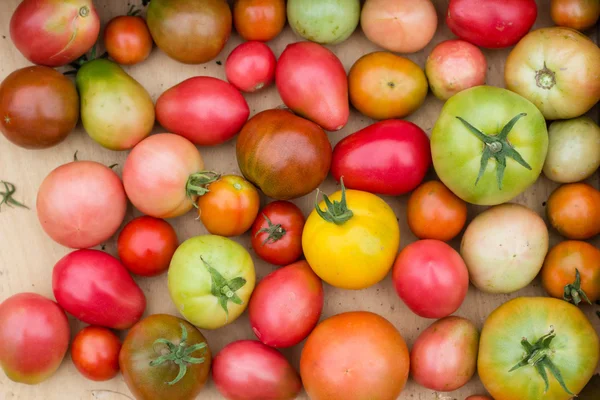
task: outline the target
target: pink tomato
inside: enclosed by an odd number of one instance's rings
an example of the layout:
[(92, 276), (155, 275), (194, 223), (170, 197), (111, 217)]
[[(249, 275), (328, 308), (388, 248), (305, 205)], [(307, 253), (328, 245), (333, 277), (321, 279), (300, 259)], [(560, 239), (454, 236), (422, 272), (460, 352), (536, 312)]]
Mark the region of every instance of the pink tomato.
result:
[(230, 83), (238, 89), (245, 92), (253, 92), (269, 86), (274, 80), (275, 76), (276, 58), (272, 51), (266, 44), (256, 41), (251, 41), (243, 43), (234, 49), (229, 56), (226, 61), (225, 67), (227, 79)]

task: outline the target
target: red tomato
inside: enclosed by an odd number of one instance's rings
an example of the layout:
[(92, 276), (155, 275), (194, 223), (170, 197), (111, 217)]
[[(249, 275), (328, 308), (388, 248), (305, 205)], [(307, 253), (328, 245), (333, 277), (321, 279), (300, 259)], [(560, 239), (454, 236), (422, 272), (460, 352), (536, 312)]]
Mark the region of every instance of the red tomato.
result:
[(180, 135), (201, 146), (209, 146), (221, 144), (229, 140), (239, 132), (248, 118), (250, 111), (245, 99), (233, 85), (216, 78), (205, 76), (189, 78), (164, 92), (156, 102), (156, 117), (160, 124), (170, 132)]
[(117, 244), (118, 256), (125, 267), (131, 272), (138, 275), (149, 277), (161, 274), (168, 269), (171, 259), (179, 244), (176, 232), (170, 224), (163, 220), (147, 216), (143, 216), (130, 221), (123, 229), (118, 238)]
[(266, 44), (256, 41), (252, 41), (243, 43), (236, 47), (227, 58), (225, 66), (227, 80), (238, 89), (245, 92), (253, 92), (269, 86), (274, 80), (275, 76), (276, 58), (272, 51)]
[(600, 16), (600, 1), (596, 0), (551, 0), (550, 8), (551, 12), (551, 16), (556, 25), (561, 26), (568, 27), (582, 31), (591, 28), (597, 23)]
[(110, 380), (118, 374), (119, 370), (119, 354), (121, 347), (121, 340), (110, 330), (102, 327), (88, 326), (79, 332), (75, 337), (71, 346), (71, 355), (74, 365), (82, 375), (88, 379), (95, 381), (103, 381)]
[(64, 311), (54, 302), (40, 295), (32, 293), (21, 293), (4, 300), (0, 305), (0, 365), (9, 379), (16, 382), (28, 384), (37, 384), (47, 379), (54, 374), (59, 367), (68, 349), (70, 334), (68, 320)]
[(76, 318), (88, 324), (102, 326), (114, 329), (127, 329), (134, 325), (141, 317), (146, 307), (146, 299), (143, 292), (116, 258), (102, 251), (85, 249), (72, 252), (58, 261), (53, 270), (52, 285), (55, 298), (62, 307)]
[(233, 7), (233, 19), (234, 25), (237, 31), (242, 38), (248, 41), (254, 40), (264, 42), (269, 41), (278, 36), (285, 26), (286, 20), (286, 7), (285, 0), (235, 0)]
[(281, 266), (289, 264), (299, 259), (302, 254), (302, 233), (305, 223), (305, 219), (300, 209), (293, 203), (286, 201), (277, 201), (270, 203), (261, 210), (253, 224), (251, 232), (251, 243), (254, 250), (259, 257), (272, 264)]
[(133, 65), (141, 62), (147, 59), (152, 50), (153, 42), (150, 32), (146, 23), (142, 17), (133, 15), (115, 17), (106, 25), (104, 35), (104, 41), (106, 49), (110, 57), (114, 59), (117, 63), (124, 65)]
[(255, 288), (249, 303), (249, 313), (250, 323), (254, 332), (258, 339), (268, 346), (278, 348), (285, 348), (293, 346), (305, 339), (318, 323), (324, 303), (324, 295), (322, 282), (305, 260), (298, 262), (274, 271), (261, 280)]
[(481, 47), (490, 48), (503, 48), (513, 46), (531, 29), (537, 17), (537, 6), (535, 0), (450, 0), (449, 7), (445, 21), (453, 33), (462, 39)]
[(395, 196), (409, 192), (420, 184), (431, 164), (431, 156), (429, 140), (425, 132), (416, 125), (410, 122), (401, 120), (388, 120), (373, 124), (345, 138), (334, 147), (331, 171), (334, 178), (338, 181), (343, 177), (345, 186), (350, 189), (355, 189), (380, 194)]
[(425, 318), (442, 318), (455, 312), (464, 301), (469, 285), (469, 277), (467, 268), (459, 253), (447, 244), (441, 241), (428, 239), (414, 242), (404, 248), (398, 256), (393, 267), (393, 280), (396, 291), (400, 297), (411, 310), (418, 315)]

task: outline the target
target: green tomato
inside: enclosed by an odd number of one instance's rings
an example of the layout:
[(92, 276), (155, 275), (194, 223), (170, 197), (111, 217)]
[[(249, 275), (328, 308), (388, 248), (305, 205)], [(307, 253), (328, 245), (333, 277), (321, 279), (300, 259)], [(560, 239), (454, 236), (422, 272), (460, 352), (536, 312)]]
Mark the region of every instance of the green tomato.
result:
[(478, 86), (461, 92), (450, 98), (445, 104), (432, 132), (431, 139), (431, 148), (434, 167), (441, 181), (458, 196), (468, 202), (480, 205), (495, 205), (510, 201), (534, 183), (541, 173), (548, 149), (548, 133), (543, 115), (532, 103), (517, 94), (501, 88), (486, 86)]
[(357, 26), (360, 18), (360, 0), (288, 0), (287, 5), (287, 17), (290, 24), (295, 33), (311, 41), (323, 44), (335, 44), (343, 42), (353, 33)]
[(173, 255), (168, 273), (168, 286), (171, 297), (181, 315), (190, 322), (201, 329), (217, 329), (232, 322), (240, 316), (248, 305), (248, 301), (255, 286), (255, 271), (253, 262), (250, 255), (243, 246), (227, 238), (214, 235), (205, 235), (191, 238), (182, 243)]

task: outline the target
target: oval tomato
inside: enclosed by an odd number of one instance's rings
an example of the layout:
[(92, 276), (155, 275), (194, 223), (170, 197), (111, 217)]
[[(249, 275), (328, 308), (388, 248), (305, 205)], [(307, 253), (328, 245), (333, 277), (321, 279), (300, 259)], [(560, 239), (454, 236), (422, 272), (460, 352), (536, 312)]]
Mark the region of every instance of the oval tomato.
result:
[(362, 190), (372, 193), (396, 196), (406, 193), (414, 189), (423, 179), (431, 164), (431, 156), (429, 140), (425, 132), (416, 125), (410, 122), (401, 120), (389, 120), (376, 123), (344, 138), (334, 147), (332, 162), (331, 173), (338, 182), (343, 176), (345, 185), (351, 189)]
[(92, 326), (88, 326), (79, 332), (75, 337), (71, 346), (71, 355), (74, 365), (81, 374), (88, 379), (95, 381), (104, 381), (109, 380), (116, 376), (119, 372), (119, 364), (118, 360), (121, 347), (121, 341), (113, 332), (105, 328)]
[(117, 63), (124, 65), (134, 65), (144, 61), (149, 57), (153, 47), (153, 43), (151, 35), (147, 25), (144, 19), (136, 14), (140, 11), (134, 11), (135, 6), (131, 6), (130, 13), (126, 16), (119, 16), (111, 19), (105, 28), (104, 35), (104, 41), (106, 49), (110, 57), (114, 59)]
[(275, 80), (276, 58), (272, 51), (266, 44), (256, 41), (242, 43), (234, 49), (228, 57), (225, 64), (226, 75), (229, 82), (238, 89), (245, 92), (254, 92), (269, 86)]
[(399, 254), (394, 264), (392, 277), (397, 294), (414, 313), (425, 318), (442, 318), (454, 313), (462, 304), (467, 294), (469, 283), (469, 275), (465, 264), (458, 253), (451, 247), (442, 241), (434, 240), (419, 240), (408, 245)]
[(235, 0), (233, 7), (233, 22), (236, 30), (245, 41), (251, 41), (255, 40), (264, 42), (269, 41), (277, 37), (284, 27), (286, 22), (286, 9), (285, 0)]
[(600, 16), (600, 2), (593, 0), (551, 0), (550, 7), (551, 15), (552, 19), (556, 25), (576, 29), (582, 31), (591, 28), (597, 23)]
[(431, 134), (431, 147), (434, 167), (440, 179), (452, 192), (465, 201), (480, 205), (494, 205), (509, 201), (533, 184), (541, 173), (548, 147), (548, 137), (546, 123), (543, 116), (533, 104), (520, 96), (501, 88), (485, 86), (478, 86), (459, 93), (446, 102)]
[(68, 319), (64, 311), (54, 302), (40, 295), (32, 293), (21, 293), (12, 296), (0, 303), (0, 365), (9, 379), (16, 382), (27, 384), (36, 384), (44, 381), (52, 376), (59, 367), (68, 349), (70, 335)]
[(338, 44), (346, 40), (355, 30), (359, 22), (361, 7), (360, 0), (347, 0), (343, 1), (335, 0), (287, 0), (287, 11), (288, 21), (293, 31), (298, 35), (308, 40), (322, 44)]
[(407, 381), (409, 370), (409, 352), (403, 337), (389, 321), (379, 315), (368, 312), (347, 312), (331, 317), (320, 323), (310, 335), (302, 351), (300, 362), (300, 372), (305, 389), (310, 399), (316, 400), (337, 399), (349, 400), (372, 399), (395, 399), (399, 396)]
[(574, 183), (561, 186), (554, 191), (550, 196), (547, 203), (547, 213), (550, 224), (562, 235), (570, 239), (586, 240), (600, 234), (600, 192), (591, 186), (584, 183)]

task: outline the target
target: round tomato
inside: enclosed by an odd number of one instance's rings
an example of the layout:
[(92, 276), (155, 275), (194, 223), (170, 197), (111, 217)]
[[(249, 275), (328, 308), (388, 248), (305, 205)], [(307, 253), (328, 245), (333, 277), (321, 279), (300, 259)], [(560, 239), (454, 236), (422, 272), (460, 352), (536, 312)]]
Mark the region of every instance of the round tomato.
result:
[(95, 381), (103, 381), (110, 380), (118, 374), (119, 370), (119, 354), (121, 347), (121, 341), (113, 332), (105, 328), (92, 326), (88, 326), (79, 332), (75, 337), (71, 346), (71, 355), (74, 365), (81, 374), (88, 379)]
[(272, 264), (280, 266), (291, 264), (302, 256), (302, 234), (305, 222), (305, 219), (302, 212), (295, 204), (285, 201), (276, 201), (270, 203), (261, 210), (252, 227), (251, 234), (251, 243), (254, 250), (259, 257)]
[(454, 313), (462, 304), (467, 294), (469, 283), (469, 275), (465, 264), (458, 253), (451, 247), (442, 241), (434, 240), (420, 240), (410, 244), (401, 251), (394, 264), (392, 277), (396, 292), (406, 305), (416, 314), (425, 318), (442, 318)]
[(591, 28), (597, 23), (600, 16), (600, 1), (596, 0), (551, 0), (550, 7), (551, 15), (552, 19), (556, 25), (576, 29), (582, 31)]
[(238, 89), (245, 92), (253, 92), (267, 87), (272, 84), (275, 78), (276, 58), (272, 51), (266, 44), (256, 41), (242, 43), (234, 49), (228, 57), (225, 64), (226, 75), (229, 82)]
[(302, 236), (302, 245), (307, 262), (319, 277), (332, 286), (347, 289), (364, 289), (379, 282), (387, 275), (393, 264), (400, 244), (400, 229), (394, 212), (386, 202), (377, 196), (368, 192), (353, 190), (346, 190), (342, 181), (342, 189), (329, 197), (324, 195), (324, 200), (317, 205), (308, 218)]
[(250, 297), (254, 289), (256, 277), (252, 258), (243, 246), (229, 239), (220, 236), (210, 235), (192, 237), (182, 243), (173, 256), (168, 273), (168, 286), (171, 297), (178, 311), (190, 322), (201, 329), (216, 329), (232, 322), (240, 316), (246, 308)]
[(285, 0), (235, 0), (233, 7), (233, 21), (235, 28), (242, 38), (247, 41), (251, 41), (255, 40), (264, 42), (269, 41), (277, 37), (284, 27), (286, 22), (286, 9)]
[(466, 203), (455, 195), (445, 186), (441, 182), (435, 181), (430, 181), (420, 185), (410, 196), (407, 205), (407, 219), (409, 227), (415, 236), (421, 239), (435, 239), (443, 241), (449, 241), (458, 235), (464, 226), (467, 218), (467, 207)]
[(205, 338), (199, 330), (188, 322), (174, 316), (163, 314), (156, 314), (148, 317), (137, 323), (128, 333), (123, 343), (119, 356), (119, 365), (125, 382), (137, 400), (187, 400), (195, 398), (208, 380), (211, 363), (211, 351)]
[(118, 16), (109, 21), (105, 28), (104, 35), (104, 41), (106, 49), (110, 57), (114, 59), (117, 63), (124, 65), (134, 65), (146, 60), (152, 51), (153, 43), (151, 35), (145, 20), (136, 14), (140, 11), (135, 11), (132, 5), (128, 16)]
[(561, 186), (554, 191), (550, 196), (547, 203), (547, 213), (550, 224), (562, 235), (570, 239), (586, 240), (600, 234), (600, 192), (591, 186), (584, 183), (574, 183)]
[(505, 303), (491, 313), (485, 322), (481, 334), (478, 358), (478, 374), (487, 391), (497, 400), (537, 400), (541, 399), (568, 400), (581, 391), (594, 373), (599, 359), (599, 341), (597, 333), (587, 318), (577, 307), (561, 300), (549, 298), (521, 297)]
[(200, 196), (197, 202), (199, 218), (209, 233), (228, 237), (241, 235), (250, 229), (259, 211), (260, 199), (257, 189), (242, 177), (234, 175), (225, 175), (207, 186), (207, 193)]
[(360, 0), (287, 0), (287, 11), (288, 21), (293, 31), (298, 35), (308, 40), (323, 44), (338, 44), (346, 40), (355, 30), (358, 25), (361, 9)]
[(381, 120), (393, 118), (402, 118), (416, 111), (424, 102), (428, 92), (428, 83), (424, 72), (419, 66), (409, 59), (387, 52), (374, 52), (361, 57), (351, 68), (348, 76), (350, 101), (357, 110), (370, 118)]
[(501, 88), (485, 86), (478, 86), (459, 93), (446, 102), (431, 134), (431, 147), (434, 167), (440, 179), (452, 192), (465, 201), (480, 205), (494, 205), (509, 201), (533, 184), (541, 173), (548, 147), (548, 137), (546, 123), (543, 116), (533, 104), (520, 96)]
[(170, 224), (163, 220), (147, 216), (143, 216), (130, 221), (123, 229), (119, 235), (117, 243), (118, 256), (125, 267), (134, 274), (147, 277), (160, 275), (168, 269), (172, 257), (178, 246), (178, 240), (176, 232)]
[(380, 399), (395, 399), (399, 396), (407, 381), (409, 372), (409, 352), (403, 337), (389, 321), (379, 315), (368, 312), (347, 312), (329, 318), (319, 324), (309, 337), (302, 351), (300, 362), (300, 372), (305, 389), (310, 399), (315, 400), (335, 399), (340, 400)]

